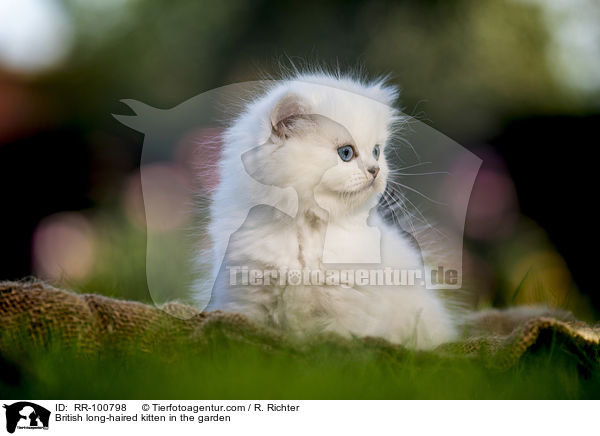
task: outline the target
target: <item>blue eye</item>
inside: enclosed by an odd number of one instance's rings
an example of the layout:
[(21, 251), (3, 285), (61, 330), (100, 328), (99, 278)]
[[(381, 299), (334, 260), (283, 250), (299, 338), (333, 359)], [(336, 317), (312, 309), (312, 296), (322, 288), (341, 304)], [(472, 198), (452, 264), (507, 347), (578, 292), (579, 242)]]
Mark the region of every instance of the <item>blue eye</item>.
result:
[(380, 146), (376, 144), (373, 150), (373, 155), (376, 160), (378, 160), (380, 153)]
[(338, 147), (337, 151), (341, 159), (345, 162), (347, 162), (351, 160), (354, 156), (354, 150), (352, 146), (350, 145), (344, 145), (346, 146)]

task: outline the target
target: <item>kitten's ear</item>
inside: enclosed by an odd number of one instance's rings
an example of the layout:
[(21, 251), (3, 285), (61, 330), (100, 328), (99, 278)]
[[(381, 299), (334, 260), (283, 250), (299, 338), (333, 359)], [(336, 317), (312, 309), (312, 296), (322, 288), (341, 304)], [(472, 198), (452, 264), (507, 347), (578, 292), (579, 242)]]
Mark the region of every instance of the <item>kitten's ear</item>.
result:
[(283, 96), (276, 104), (271, 113), (271, 121), (272, 133), (280, 139), (284, 139), (290, 136), (303, 121), (308, 119), (306, 116), (310, 114), (309, 105), (299, 95), (290, 93)]

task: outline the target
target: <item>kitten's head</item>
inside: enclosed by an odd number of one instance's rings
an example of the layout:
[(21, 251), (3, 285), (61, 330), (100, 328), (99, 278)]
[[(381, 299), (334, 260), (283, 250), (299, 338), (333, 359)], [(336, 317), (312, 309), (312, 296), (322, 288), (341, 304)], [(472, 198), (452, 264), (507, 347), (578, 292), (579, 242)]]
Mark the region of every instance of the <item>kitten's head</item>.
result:
[(282, 187), (292, 186), (297, 192), (300, 200), (307, 202), (313, 199), (332, 216), (352, 213), (359, 209), (374, 207), (387, 182), (388, 172), (384, 151), (390, 135), (391, 127), (396, 118), (396, 111), (387, 104), (354, 92), (334, 87), (301, 82), (288, 89), (274, 100), (269, 113), (270, 137), (265, 143), (243, 158), (247, 170), (254, 178), (266, 184)]

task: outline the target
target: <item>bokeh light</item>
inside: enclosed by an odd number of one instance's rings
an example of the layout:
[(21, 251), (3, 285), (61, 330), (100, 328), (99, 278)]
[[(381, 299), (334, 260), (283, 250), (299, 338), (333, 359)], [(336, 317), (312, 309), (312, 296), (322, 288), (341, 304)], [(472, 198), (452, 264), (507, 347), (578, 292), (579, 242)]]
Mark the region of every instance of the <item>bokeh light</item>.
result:
[(481, 240), (495, 240), (503, 238), (511, 234), (515, 227), (518, 220), (518, 210), (514, 185), (508, 174), (498, 169), (483, 167), (478, 174), (472, 193), (469, 205), (465, 229), (466, 236)]
[(34, 273), (43, 278), (54, 281), (61, 281), (82, 280), (90, 273), (96, 259), (96, 247), (95, 234), (92, 224), (82, 213), (74, 212), (65, 212), (49, 216), (40, 222), (34, 233), (32, 242), (33, 264)]
[(0, 64), (7, 68), (18, 72), (31, 73), (38, 72), (56, 66), (66, 58), (70, 51), (73, 41), (73, 30), (70, 18), (60, 3), (55, 0), (3, 0), (0, 4)]
[(167, 231), (181, 228), (189, 222), (193, 211), (193, 200), (191, 179), (185, 169), (173, 164), (152, 164), (141, 167), (140, 173), (131, 174), (125, 185), (123, 193), (123, 205), (127, 215), (131, 221), (140, 227), (155, 231)]

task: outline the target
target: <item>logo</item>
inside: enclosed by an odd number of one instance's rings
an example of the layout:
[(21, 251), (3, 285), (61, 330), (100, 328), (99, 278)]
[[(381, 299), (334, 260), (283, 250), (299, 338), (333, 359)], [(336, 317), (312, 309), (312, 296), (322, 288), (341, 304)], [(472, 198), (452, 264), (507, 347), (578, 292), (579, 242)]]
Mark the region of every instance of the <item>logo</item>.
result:
[(43, 407), (31, 402), (22, 401), (7, 405), (2, 405), (6, 410), (6, 430), (10, 433), (14, 433), (16, 429), (48, 429), (49, 421), (51, 412)]
[[(309, 272), (310, 285), (317, 279), (357, 283), (371, 276), (386, 286), (395, 286), (405, 275), (418, 278), (414, 285), (428, 289), (462, 289), (463, 233), (470, 194), (482, 161), (468, 150), (428, 125), (366, 96), (334, 87), (312, 84), (315, 92), (364, 106), (361, 113), (386, 114), (385, 120), (395, 119), (402, 134), (388, 136), (385, 147), (388, 151), (380, 156), (380, 148), (359, 154), (353, 149), (329, 147), (329, 152), (317, 152), (301, 178), (289, 170), (269, 171), (265, 165), (277, 152), (292, 122), (301, 121), (297, 126), (319, 126), (335, 138), (344, 138), (344, 144), (358, 144), (353, 135), (357, 130), (344, 119), (328, 118), (327, 105), (313, 107), (296, 94), (282, 94), (278, 102), (268, 100), (265, 91), (277, 86), (287, 89), (287, 82), (259, 81), (233, 84), (204, 92), (170, 109), (157, 109), (135, 100), (122, 100), (135, 114), (114, 116), (118, 121), (144, 134), (139, 176), (144, 202), (142, 211), (132, 199), (128, 207), (132, 217), (139, 217), (147, 233), (146, 270), (149, 294), (158, 307), (174, 299), (187, 298), (193, 286), (195, 304), (202, 309), (217, 301), (213, 291), (229, 279), (239, 285), (238, 276), (248, 275), (250, 287), (284, 279), (291, 286), (308, 285), (303, 272), (295, 269), (304, 262), (288, 264), (281, 258), (274, 263), (277, 279), (267, 271), (233, 260), (241, 246), (259, 229), (292, 228), (297, 217), (319, 234), (310, 250), (325, 266)], [(234, 192), (238, 199), (222, 219), (212, 221), (213, 231), (222, 235), (218, 243), (205, 238), (210, 199), (217, 192)], [(225, 120), (238, 119), (244, 103), (259, 98), (262, 103), (247, 110), (258, 111), (252, 128), (246, 132), (243, 122), (237, 130)], [(396, 244), (389, 241), (390, 227), (403, 235), (402, 241), (414, 249), (414, 256), (396, 256)], [(352, 216), (343, 226), (330, 224), (329, 217), (345, 215), (349, 210)], [(269, 233), (270, 240), (276, 241), (278, 235)], [(364, 119), (364, 125), (376, 124)], [(375, 147), (365, 142), (363, 147)]]

